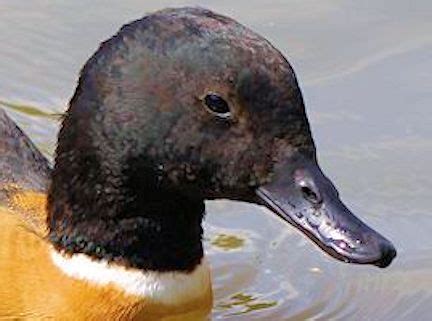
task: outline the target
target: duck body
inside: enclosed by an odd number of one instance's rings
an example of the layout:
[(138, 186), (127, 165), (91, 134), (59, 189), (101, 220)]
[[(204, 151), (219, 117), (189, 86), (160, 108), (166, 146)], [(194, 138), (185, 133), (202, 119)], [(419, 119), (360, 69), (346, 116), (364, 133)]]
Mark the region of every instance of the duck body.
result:
[(339, 199), (336, 189), (319, 168), (301, 93), (292, 68), (286, 60), (268, 41), (231, 19), (201, 8), (179, 8), (162, 10), (126, 25), (114, 36), (103, 44), (82, 69), (78, 86), (62, 121), (53, 169), (28, 139), (4, 113), (0, 111), (0, 283), (0, 318), (78, 320), (206, 320), (213, 304), (210, 271), (204, 256), (201, 224), (205, 214), (204, 200), (220, 198), (250, 202), (265, 206), (303, 232), (334, 258), (348, 262), (388, 266), (396, 253), (390, 242), (356, 218)]

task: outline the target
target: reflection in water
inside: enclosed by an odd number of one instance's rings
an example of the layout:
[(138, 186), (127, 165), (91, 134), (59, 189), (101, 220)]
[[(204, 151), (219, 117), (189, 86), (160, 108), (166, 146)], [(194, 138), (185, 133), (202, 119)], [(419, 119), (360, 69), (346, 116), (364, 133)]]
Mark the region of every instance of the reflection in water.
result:
[[(426, 0), (417, 0), (415, 6), (404, 0), (384, 0), (372, 2), (346, 1), (274, 1), (271, 6), (265, 1), (258, 0), (216, 3), (203, 0), (199, 4), (232, 16), (264, 35), (286, 54), (295, 68), (303, 91), (322, 166), (336, 184), (352, 211), (393, 241), (398, 249), (399, 256), (389, 269), (382, 270), (372, 267), (347, 265), (330, 259), (307, 240), (266, 210), (247, 204), (223, 201), (207, 202), (208, 212), (205, 228), (205, 244), (213, 272), (215, 297), (214, 320), (429, 320), (432, 314), (432, 200), (429, 195), (432, 188), (432, 128), (431, 123), (432, 85), (432, 5)], [(179, 5), (185, 1), (147, 1), (129, 0), (106, 5), (99, 1), (72, 1), (53, 4), (42, 0), (24, 1), (3, 0), (0, 5), (0, 103), (49, 157), (53, 155), (59, 115), (63, 113), (75, 86), (79, 69), (101, 41), (113, 34), (122, 24), (157, 8)]]
[(228, 315), (234, 316), (237, 315), (246, 314), (255, 311), (266, 309), (273, 307), (277, 305), (277, 301), (261, 301), (258, 296), (248, 294), (238, 293), (233, 295), (225, 302), (220, 302), (215, 306), (215, 310), (229, 311)]
[(238, 249), (240, 249), (243, 247), (245, 240), (235, 235), (219, 234), (211, 241), (211, 245), (226, 251)]
[(55, 120), (60, 117), (60, 115), (46, 112), (41, 108), (34, 106), (16, 103), (4, 101), (0, 100), (0, 106), (6, 109), (9, 109), (26, 115), (35, 117), (44, 118), (51, 118)]

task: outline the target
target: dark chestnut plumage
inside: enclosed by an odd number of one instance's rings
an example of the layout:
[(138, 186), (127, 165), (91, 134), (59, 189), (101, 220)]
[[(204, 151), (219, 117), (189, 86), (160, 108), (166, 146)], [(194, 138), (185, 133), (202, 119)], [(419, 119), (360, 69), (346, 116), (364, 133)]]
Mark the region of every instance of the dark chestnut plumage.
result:
[[(126, 25), (113, 37), (104, 43), (83, 67), (77, 88), (62, 122), (53, 172), (46, 160), (12, 121), (0, 110), (0, 208), (2, 216), (0, 234), (0, 287), (0, 316), (34, 315), (55, 319), (128, 319), (162, 320), (164, 316), (178, 315), (173, 320), (182, 320), (193, 313), (205, 317), (211, 306), (211, 283), (203, 255), (201, 223), (205, 212), (204, 200), (222, 198), (256, 203), (265, 206), (301, 231), (334, 258), (347, 262), (388, 266), (397, 254), (392, 244), (353, 215), (341, 201), (335, 188), (319, 167), (300, 89), (290, 64), (268, 41), (231, 19), (201, 8), (183, 8), (162, 10)], [(43, 209), (46, 198), (42, 192), (49, 183), (47, 213)], [(189, 291), (183, 292), (187, 282)]]

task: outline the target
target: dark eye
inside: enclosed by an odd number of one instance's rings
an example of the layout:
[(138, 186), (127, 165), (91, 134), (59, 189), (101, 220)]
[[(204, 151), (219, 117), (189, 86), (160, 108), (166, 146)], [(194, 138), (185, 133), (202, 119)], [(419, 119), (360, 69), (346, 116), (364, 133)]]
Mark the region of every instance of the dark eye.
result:
[(205, 95), (203, 102), (209, 111), (215, 114), (220, 117), (224, 118), (228, 118), (231, 114), (230, 109), (228, 104), (223, 98), (216, 94), (212, 93)]

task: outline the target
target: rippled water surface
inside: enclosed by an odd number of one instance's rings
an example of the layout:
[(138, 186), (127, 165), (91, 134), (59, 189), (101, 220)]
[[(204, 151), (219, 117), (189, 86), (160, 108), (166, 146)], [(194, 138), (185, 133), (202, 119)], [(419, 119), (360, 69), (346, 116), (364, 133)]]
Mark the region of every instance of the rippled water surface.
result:
[[(203, 1), (198, 3), (231, 16), (262, 34), (285, 53), (296, 70), (304, 95), (321, 164), (338, 187), (345, 202), (363, 219), (394, 241), (400, 255), (389, 269), (382, 270), (372, 267), (346, 265), (329, 258), (297, 232), (263, 209), (252, 205), (223, 201), (209, 202), (206, 226), (206, 246), (215, 279), (215, 320), (432, 320), (432, 23), (432, 2), (395, 0), (381, 1), (286, 1)], [(0, 0), (0, 103), (48, 156), (52, 156), (59, 118), (74, 90), (79, 69), (100, 43), (114, 33), (122, 24), (158, 8), (197, 3), (177, 1), (36, 1)]]

